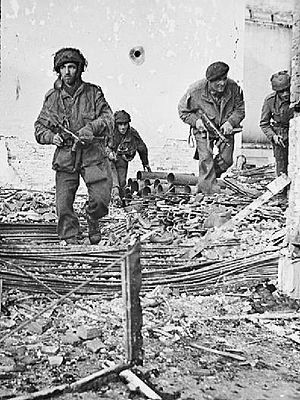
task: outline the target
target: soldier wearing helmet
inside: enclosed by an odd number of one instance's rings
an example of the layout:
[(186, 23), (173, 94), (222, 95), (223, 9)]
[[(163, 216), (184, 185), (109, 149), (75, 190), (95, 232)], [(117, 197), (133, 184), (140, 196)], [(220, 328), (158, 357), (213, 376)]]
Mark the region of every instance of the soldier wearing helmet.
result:
[(56, 146), (52, 166), (56, 173), (56, 206), (58, 217), (58, 224), (57, 229), (59, 238), (66, 244), (78, 244), (79, 228), (79, 221), (73, 206), (81, 175), (85, 183), (88, 191), (88, 201), (86, 207), (86, 216), (88, 224), (90, 244), (97, 244), (101, 239), (101, 234), (99, 226), (99, 219), (107, 214), (110, 200), (112, 185), (112, 178), (110, 165), (105, 150), (105, 143), (112, 135), (114, 123), (112, 111), (106, 100), (100, 87), (83, 81), (81, 77), (87, 65), (86, 59), (77, 48), (62, 48), (54, 54), (54, 70), (58, 76), (53, 88), (46, 94), (42, 109), (35, 123), (35, 135), (37, 143)]
[(271, 142), (273, 147), (273, 151), (276, 163), (276, 173), (278, 177), (282, 173), (287, 173), (288, 161), (288, 139), (289, 121), (293, 115), (293, 111), (290, 107), (290, 76), (287, 71), (279, 71), (271, 76), (271, 85), (273, 92), (265, 98), (261, 113), (260, 126), (263, 132)]
[(138, 151), (144, 170), (151, 172), (151, 169), (149, 165), (148, 154), (148, 150), (146, 145), (136, 130), (130, 126), (131, 118), (129, 114), (125, 110), (121, 110), (114, 113), (115, 128), (112, 141), (108, 146), (108, 151), (109, 157), (112, 162), (113, 182), (113, 197), (117, 200), (119, 196), (122, 200), (124, 196), (124, 189), (126, 185), (128, 168), (129, 162), (133, 160), (133, 159)]

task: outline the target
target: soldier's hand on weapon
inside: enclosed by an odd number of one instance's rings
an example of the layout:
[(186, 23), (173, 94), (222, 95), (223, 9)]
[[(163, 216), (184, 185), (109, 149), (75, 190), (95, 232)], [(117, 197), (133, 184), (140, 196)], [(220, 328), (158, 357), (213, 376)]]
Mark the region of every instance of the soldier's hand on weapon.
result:
[(151, 172), (152, 172), (150, 166), (149, 165), (145, 165), (143, 166), (144, 170), (144, 171)]
[(63, 145), (63, 139), (59, 133), (56, 133), (53, 138), (53, 139), (52, 143), (58, 147), (62, 147)]
[(112, 190), (111, 195), (112, 203), (116, 206), (120, 206), (122, 205), (122, 201), (119, 193), (119, 187), (113, 187)]
[(285, 147), (285, 144), (281, 136), (277, 134), (274, 134), (273, 136), (273, 140), (275, 144), (281, 146), (281, 147)]
[(294, 111), (298, 113), (300, 112), (300, 101), (298, 101), (294, 106)]
[(84, 127), (78, 131), (78, 138), (82, 144), (90, 144), (92, 141), (94, 137), (93, 133), (89, 130)]
[(107, 153), (108, 159), (111, 161), (116, 161), (116, 154), (113, 150), (109, 150)]
[(196, 122), (196, 129), (203, 132), (204, 131), (206, 131), (206, 128), (202, 120), (200, 119), (202, 118), (198, 118)]
[(221, 126), (220, 130), (221, 128), (222, 133), (226, 136), (230, 135), (232, 133), (233, 129), (233, 127), (229, 121), (227, 121)]

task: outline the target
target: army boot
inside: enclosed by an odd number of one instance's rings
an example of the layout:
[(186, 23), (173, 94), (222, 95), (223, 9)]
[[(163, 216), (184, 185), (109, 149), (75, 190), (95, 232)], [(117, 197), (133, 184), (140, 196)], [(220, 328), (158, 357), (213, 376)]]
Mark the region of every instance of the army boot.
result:
[(97, 219), (92, 219), (88, 214), (87, 216), (88, 229), (88, 233), (89, 239), (91, 244), (94, 245), (99, 243), (101, 239), (101, 234), (99, 224), (99, 220)]

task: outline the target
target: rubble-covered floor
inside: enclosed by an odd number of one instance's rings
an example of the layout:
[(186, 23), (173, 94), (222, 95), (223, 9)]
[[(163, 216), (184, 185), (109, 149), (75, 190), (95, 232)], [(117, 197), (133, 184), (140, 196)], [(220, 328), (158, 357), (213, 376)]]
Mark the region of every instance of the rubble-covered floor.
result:
[[(15, 269), (22, 267), (61, 294), (90, 276), (98, 267), (107, 265), (108, 261), (101, 253), (104, 248), (114, 249), (114, 256), (109, 255), (110, 262), (119, 254), (123, 254), (133, 237), (142, 237), (142, 262), (144, 279), (141, 298), (143, 310), (144, 365), (136, 368), (136, 374), (140, 375), (165, 399), (225, 400), (300, 399), (299, 367), (300, 363), (299, 302), (288, 299), (277, 291), (276, 276), (278, 255), (284, 239), (286, 202), (279, 195), (256, 211), (237, 227), (229, 231), (217, 242), (207, 246), (192, 263), (183, 256), (208, 230), (234, 215), (254, 199), (250, 195), (254, 189), (259, 190), (274, 177), (264, 170), (265, 181), (257, 174), (238, 176), (238, 183), (244, 185), (244, 193), (224, 188), (222, 194), (195, 199), (193, 195), (170, 195), (141, 198), (136, 195), (125, 210), (111, 206), (110, 215), (103, 220), (103, 239), (99, 247), (87, 245), (86, 225), (83, 219), (85, 196), (77, 196), (76, 209), (81, 218), (82, 230), (81, 245), (75, 248), (60, 246), (53, 227), (55, 223), (54, 194), (4, 188), (0, 190), (1, 204), (1, 276), (4, 276), (0, 327), (1, 337), (8, 336), (0, 346), (0, 400), (75, 381), (107, 366), (107, 360), (119, 365), (124, 359), (123, 305), (121, 297), (119, 272), (115, 269), (108, 271), (105, 279), (110, 285), (104, 287), (100, 279), (95, 286), (87, 287), (86, 293), (74, 296), (41, 316), (37, 321), (10, 335), (22, 322), (29, 319), (39, 310), (46, 308), (54, 299), (53, 294), (27, 276), (27, 287), (20, 289), (17, 277), (25, 279), (24, 271)], [(56, 397), (67, 399), (142, 399), (142, 394), (132, 392), (117, 376), (101, 382), (96, 388), (85, 393), (66, 394)], [(59, 286), (54, 277), (69, 284)], [(4, 235), (3, 224), (11, 224)], [(62, 255), (57, 262), (56, 248)], [(203, 345), (207, 350), (195, 348)]]
[[(175, 296), (166, 290), (157, 290), (143, 298), (144, 325), (143, 330), (145, 357), (144, 365), (136, 369), (164, 399), (226, 399), (230, 400), (253, 399), (299, 399), (300, 388), (299, 375), (300, 352), (299, 313), (295, 319), (294, 314), (284, 315), (282, 310), (292, 311), (298, 307), (298, 303), (288, 304), (285, 299), (265, 289), (264, 296), (260, 291), (260, 301), (268, 308), (279, 314), (278, 319), (264, 319), (269, 314), (247, 313), (255, 311), (254, 290), (250, 288), (247, 292), (230, 294), (219, 293), (209, 296)], [(34, 392), (47, 387), (70, 383), (105, 367), (107, 359), (117, 364), (124, 360), (124, 338), (122, 322), (122, 302), (119, 297), (109, 301), (86, 297), (69, 304), (63, 304), (30, 326), (6, 340), (0, 351), (0, 377), (1, 381), (0, 398), (4, 399), (17, 394)], [(18, 292), (6, 293), (4, 307), (5, 314), (0, 317), (0, 328), (3, 333), (48, 303), (45, 298), (35, 299)], [(91, 390), (85, 394), (61, 395), (60, 398), (97, 398), (114, 399), (144, 398), (140, 395), (130, 393), (126, 385), (116, 377), (100, 384), (94, 396)], [(233, 358), (215, 354), (190, 347), (191, 342), (210, 348), (228, 352)], [(92, 339), (86, 339), (86, 332), (94, 327)], [(235, 361), (235, 356), (242, 358)]]

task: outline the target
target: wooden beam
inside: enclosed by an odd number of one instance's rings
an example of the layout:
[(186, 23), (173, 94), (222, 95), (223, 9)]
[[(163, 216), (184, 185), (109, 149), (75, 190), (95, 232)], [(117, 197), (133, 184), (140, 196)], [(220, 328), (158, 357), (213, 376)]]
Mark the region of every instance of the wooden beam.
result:
[(195, 257), (209, 244), (221, 237), (225, 231), (232, 228), (237, 225), (254, 211), (265, 203), (282, 190), (288, 185), (290, 184), (290, 180), (288, 176), (284, 174), (282, 174), (274, 180), (269, 184), (265, 187), (267, 188), (266, 192), (252, 202), (243, 209), (228, 221), (219, 227), (214, 229), (214, 231), (208, 231), (206, 235), (191, 249), (187, 251), (184, 255), (185, 258), (189, 258), (191, 259)]
[(122, 263), (121, 271), (122, 279), (122, 293), (125, 310), (125, 346), (126, 358), (129, 363), (138, 365), (142, 365), (143, 361), (143, 340), (141, 331), (142, 329), (142, 310), (139, 296), (142, 279), (140, 257), (141, 245), (139, 240), (137, 240)]
[(1, 311), (2, 297), (3, 285), (3, 281), (0, 277), (0, 314), (1, 316)]
[(46, 388), (39, 391), (15, 397), (14, 396), (14, 400), (39, 400), (51, 398), (58, 395), (65, 393), (80, 392), (88, 390), (96, 381), (102, 378), (107, 377), (112, 374), (118, 374), (122, 371), (126, 369), (131, 366), (128, 364), (119, 364), (108, 368), (103, 369), (70, 384), (64, 384), (57, 386)]

